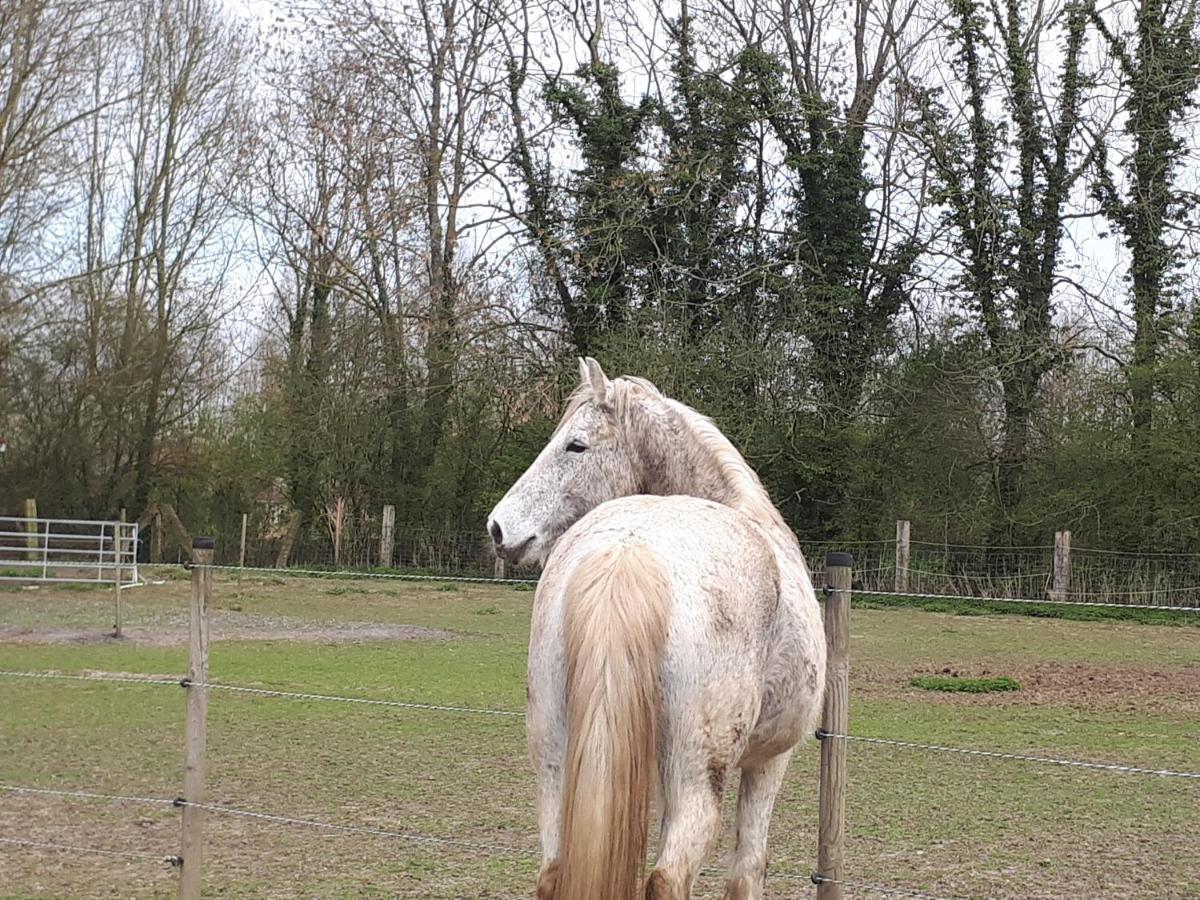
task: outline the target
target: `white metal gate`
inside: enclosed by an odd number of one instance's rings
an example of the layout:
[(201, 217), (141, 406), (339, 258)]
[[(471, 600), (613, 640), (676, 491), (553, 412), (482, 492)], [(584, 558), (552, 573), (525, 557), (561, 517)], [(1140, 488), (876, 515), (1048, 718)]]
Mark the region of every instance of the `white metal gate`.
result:
[(137, 551), (139, 536), (137, 523), (97, 520), (0, 517), (0, 581), (94, 583), (130, 586), (138, 583)]

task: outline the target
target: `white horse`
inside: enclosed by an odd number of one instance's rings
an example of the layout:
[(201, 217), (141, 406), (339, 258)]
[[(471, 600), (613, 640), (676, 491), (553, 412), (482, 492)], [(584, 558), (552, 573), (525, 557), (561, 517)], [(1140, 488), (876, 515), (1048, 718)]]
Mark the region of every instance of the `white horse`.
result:
[(638, 893), (644, 871), (651, 793), (656, 793), (663, 812), (659, 855), (644, 890), (647, 900), (684, 900), (720, 833), (721, 799), (730, 769), (740, 769), (736, 850), (726, 882), (726, 900), (758, 900), (764, 892), (769, 818), (793, 748), (815, 725), (824, 693), (826, 652), (820, 611), (799, 545), (748, 464), (711, 421), (637, 377), (609, 380), (593, 359), (580, 361), (581, 382), (549, 444), (490, 514), (488, 528), (499, 553), (515, 563), (542, 562), (545, 567), (534, 599), (527, 688), (527, 739), (537, 775), (542, 864), (536, 891), (540, 900), (629, 900)]

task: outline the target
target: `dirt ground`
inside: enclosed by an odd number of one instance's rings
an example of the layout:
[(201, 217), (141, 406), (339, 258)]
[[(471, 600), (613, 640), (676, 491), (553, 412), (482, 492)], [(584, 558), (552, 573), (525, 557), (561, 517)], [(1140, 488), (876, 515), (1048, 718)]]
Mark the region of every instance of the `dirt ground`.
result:
[[(231, 641), (291, 641), (327, 644), (353, 643), (370, 641), (449, 640), (454, 636), (447, 630), (403, 625), (386, 625), (375, 623), (316, 623), (300, 621), (290, 622), (244, 614), (233, 616), (216, 612), (211, 619), (210, 640), (214, 642)], [(170, 627), (126, 626), (119, 640), (112, 633), (90, 628), (70, 629), (0, 625), (0, 643), (23, 644), (110, 644), (119, 646), (166, 647), (185, 646), (188, 640), (186, 626)]]

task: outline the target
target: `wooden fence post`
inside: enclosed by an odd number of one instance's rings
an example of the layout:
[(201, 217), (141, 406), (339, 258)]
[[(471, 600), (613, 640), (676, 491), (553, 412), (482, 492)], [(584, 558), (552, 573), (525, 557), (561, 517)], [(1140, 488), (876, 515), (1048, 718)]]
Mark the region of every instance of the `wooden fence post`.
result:
[(907, 520), (896, 520), (896, 566), (894, 590), (899, 593), (906, 593), (909, 589), (910, 532), (911, 523)]
[(830, 552), (825, 559), (826, 596), (824, 621), (827, 646), (827, 686), (820, 733), (821, 739), (818, 848), (817, 871), (815, 876), (818, 900), (841, 900), (843, 893), (839, 881), (843, 874), (843, 856), (845, 833), (846, 741), (829, 735), (846, 735), (848, 726), (849, 630), (853, 558), (850, 553)]
[[(191, 594), (189, 612), (189, 655), (185, 737), (184, 799), (189, 804), (205, 802), (205, 765), (207, 698), (207, 688), (197, 685), (207, 683), (209, 671), (209, 637), (208, 602), (211, 594), (214, 539), (210, 537), (198, 537), (193, 540)], [(197, 900), (200, 896), (203, 855), (203, 839), (204, 809), (184, 804), (182, 811), (181, 856), (182, 860), (179, 896), (182, 900)]]
[(380, 566), (389, 569), (392, 565), (394, 549), (394, 536), (395, 506), (390, 504), (383, 506), (380, 545)]
[(248, 521), (248, 514), (243, 513), (241, 519), (240, 547), (239, 554), (239, 568), (244, 568), (246, 556), (247, 531)]
[(1051, 600), (1065, 600), (1070, 592), (1071, 570), (1071, 530), (1056, 531), (1053, 564), (1053, 589), (1051, 593)]
[(39, 558), (38, 547), (37, 508), (36, 498), (27, 498), (24, 503), (25, 523), (27, 554), (27, 559), (34, 562)]
[(162, 563), (162, 541), (163, 521), (161, 513), (156, 507), (154, 512), (152, 524), (152, 535), (150, 555), (150, 561), (153, 563)]

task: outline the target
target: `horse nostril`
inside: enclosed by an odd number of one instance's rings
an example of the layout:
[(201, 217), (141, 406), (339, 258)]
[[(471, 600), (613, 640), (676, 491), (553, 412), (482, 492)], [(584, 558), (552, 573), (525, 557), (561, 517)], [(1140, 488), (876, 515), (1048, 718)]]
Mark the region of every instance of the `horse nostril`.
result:
[(503, 544), (503, 533), (501, 527), (498, 522), (494, 521), (490, 524), (489, 531), (495, 545), (500, 546)]

